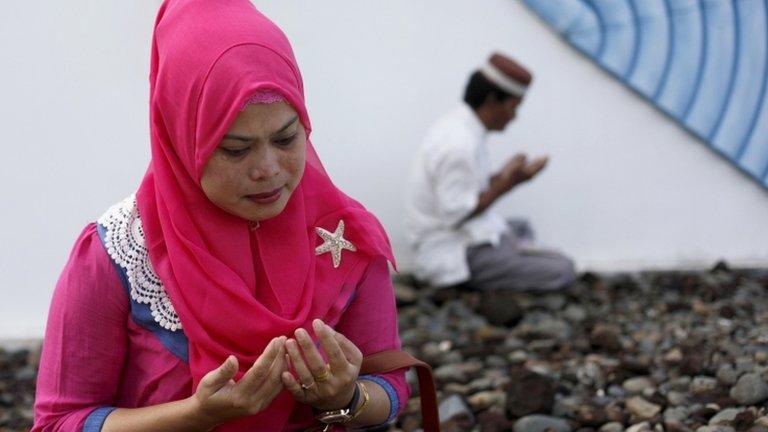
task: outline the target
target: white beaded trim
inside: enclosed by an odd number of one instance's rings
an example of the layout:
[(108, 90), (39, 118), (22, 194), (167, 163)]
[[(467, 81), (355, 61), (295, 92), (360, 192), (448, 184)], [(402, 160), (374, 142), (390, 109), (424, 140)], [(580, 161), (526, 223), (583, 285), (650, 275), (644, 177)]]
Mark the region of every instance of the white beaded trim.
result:
[(104, 242), (108, 253), (112, 260), (124, 269), (130, 286), (130, 294), (132, 299), (141, 304), (148, 304), (154, 319), (164, 329), (175, 331), (182, 329), (182, 324), (159, 278), (152, 267), (145, 244), (145, 237), (134, 193), (121, 202), (112, 206), (98, 219), (98, 223), (104, 227), (106, 231)]

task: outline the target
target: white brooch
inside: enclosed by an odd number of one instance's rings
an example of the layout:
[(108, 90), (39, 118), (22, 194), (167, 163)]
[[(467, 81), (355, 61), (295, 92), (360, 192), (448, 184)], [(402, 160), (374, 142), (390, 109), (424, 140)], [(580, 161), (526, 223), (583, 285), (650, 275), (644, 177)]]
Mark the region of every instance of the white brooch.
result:
[(356, 251), (356, 247), (350, 242), (343, 237), (345, 226), (343, 220), (340, 220), (336, 230), (332, 233), (320, 227), (315, 227), (317, 234), (325, 241), (315, 249), (315, 254), (319, 255), (327, 252), (331, 252), (334, 269), (339, 267), (341, 259), (341, 252), (344, 248), (353, 252)]

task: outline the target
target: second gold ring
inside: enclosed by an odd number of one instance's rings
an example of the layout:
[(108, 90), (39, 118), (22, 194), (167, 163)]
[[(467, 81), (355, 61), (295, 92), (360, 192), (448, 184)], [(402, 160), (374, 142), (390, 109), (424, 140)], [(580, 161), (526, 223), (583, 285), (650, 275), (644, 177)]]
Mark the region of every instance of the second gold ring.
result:
[(314, 376), (315, 381), (319, 383), (320, 383), (324, 382), (328, 380), (330, 376), (330, 372), (328, 367), (327, 364), (324, 370), (320, 375), (316, 376)]

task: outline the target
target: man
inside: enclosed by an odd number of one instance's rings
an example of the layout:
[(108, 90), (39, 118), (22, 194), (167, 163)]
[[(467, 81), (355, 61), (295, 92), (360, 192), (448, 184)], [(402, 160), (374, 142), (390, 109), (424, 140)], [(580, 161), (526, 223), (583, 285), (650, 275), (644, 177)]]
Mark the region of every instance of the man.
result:
[(538, 175), (546, 165), (547, 157), (530, 160), (523, 154), (514, 155), (497, 173), (491, 173), (486, 138), (489, 131), (502, 131), (514, 117), (533, 78), (530, 72), (511, 59), (500, 54), (493, 54), (486, 65), (472, 74), (465, 90), (464, 104), (437, 121), (431, 128), (417, 154), (412, 171), (406, 214), (406, 232), (415, 254), (416, 278), (437, 287), (465, 284), (481, 290), (556, 290), (570, 285), (575, 277), (572, 261), (559, 253), (532, 248), (523, 226), (512, 226), (491, 207), (494, 203), (511, 190)]

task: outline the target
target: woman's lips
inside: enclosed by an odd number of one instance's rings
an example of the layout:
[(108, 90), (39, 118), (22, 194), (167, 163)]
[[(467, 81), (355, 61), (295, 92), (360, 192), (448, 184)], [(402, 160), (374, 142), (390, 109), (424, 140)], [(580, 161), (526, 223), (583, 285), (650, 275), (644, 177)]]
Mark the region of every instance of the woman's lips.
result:
[(272, 203), (276, 201), (281, 197), (282, 193), (282, 187), (275, 190), (269, 192), (257, 194), (248, 195), (247, 197), (253, 201), (259, 204), (268, 204)]

